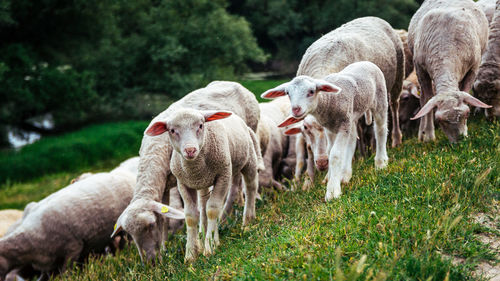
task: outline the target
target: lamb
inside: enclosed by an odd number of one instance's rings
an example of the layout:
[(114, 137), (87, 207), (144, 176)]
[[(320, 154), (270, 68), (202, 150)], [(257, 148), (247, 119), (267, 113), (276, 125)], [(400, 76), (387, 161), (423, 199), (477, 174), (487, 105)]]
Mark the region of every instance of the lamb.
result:
[(303, 152), (307, 151), (307, 176), (302, 187), (302, 190), (309, 190), (313, 183), (314, 177), (314, 167), (321, 171), (324, 171), (328, 169), (328, 153), (329, 155), (326, 133), (324, 127), (319, 124), (315, 117), (311, 115), (307, 115), (304, 119), (300, 127), (291, 128), (285, 131), (285, 134), (290, 135), (298, 134), (296, 140), (297, 161), (295, 173), (295, 180), (298, 181), (300, 177), (304, 165), (305, 153)]
[(374, 126), (376, 142), (376, 149), (375, 164), (376, 168), (383, 168), (387, 165), (388, 159), (386, 150), (387, 130), (387, 113), (388, 109), (387, 90), (383, 72), (373, 63), (366, 61), (352, 63), (338, 73), (328, 75), (323, 79), (316, 79), (306, 76), (298, 76), (291, 81), (281, 85), (262, 94), (262, 98), (271, 98), (286, 95), (290, 98), (292, 109), (292, 116), (279, 126), (286, 126), (297, 122), (309, 114), (313, 115), (321, 125), (327, 129), (328, 142), (331, 147), (329, 155), (329, 166), (327, 190), (325, 200), (329, 201), (334, 198), (338, 198), (341, 194), (340, 182), (348, 183), (352, 174), (352, 160), (355, 149), (357, 133), (356, 124), (360, 117), (365, 115), (367, 122), (371, 121), (373, 115), (375, 122)]
[[(119, 215), (125, 208), (132, 197), (135, 175), (126, 170), (118, 169), (108, 173), (98, 173), (80, 180), (54, 193), (37, 203), (29, 205), (20, 224), (7, 235), (0, 239), (0, 280), (4, 280), (7, 273), (14, 269), (29, 265), (46, 275), (54, 274), (65, 270), (67, 265), (75, 261), (83, 261), (89, 253), (102, 253), (107, 245), (111, 242), (110, 235), (113, 230), (113, 225)], [(174, 215), (178, 218), (184, 218), (183, 212), (172, 209), (167, 213), (161, 212), (165, 205), (157, 204), (158, 213), (168, 217)]]
[[(117, 221), (117, 233), (122, 230), (131, 235), (140, 253), (141, 259), (144, 260), (143, 251), (147, 260), (153, 260), (168, 235), (168, 223), (156, 215), (154, 211), (155, 202), (167, 203), (169, 199), (169, 189), (177, 186), (176, 178), (171, 174), (170, 163), (172, 148), (166, 135), (151, 136), (145, 133), (156, 123), (166, 120), (172, 112), (180, 108), (228, 110), (241, 117), (251, 129), (257, 130), (260, 113), (258, 103), (254, 95), (239, 83), (224, 81), (214, 81), (205, 87), (194, 91), (188, 94), (154, 118), (146, 129), (141, 143), (139, 170), (135, 191), (131, 202)], [(151, 233), (150, 229), (156, 230)]]
[(13, 209), (8, 209), (6, 210), (1, 210), (0, 213), (0, 238), (4, 236), (10, 226), (12, 225), (22, 217), (23, 213), (22, 211)]
[(307, 50), (302, 59), (297, 72), (297, 76), (306, 75), (318, 79), (340, 71), (350, 64), (359, 61), (370, 61), (378, 66), (384, 74), (387, 90), (389, 94), (392, 123), (392, 147), (402, 144), (402, 135), (400, 130), (398, 113), (399, 109), (399, 96), (401, 92), (403, 80), (405, 73), (405, 67), (403, 46), (399, 36), (388, 23), (381, 19), (374, 17), (362, 17), (347, 23), (325, 35), (312, 44)]
[[(243, 218), (244, 227), (255, 218), (255, 197), (258, 185), (258, 178), (257, 169), (259, 164), (257, 156), (260, 152), (260, 147), (254, 132), (241, 118), (226, 111), (206, 110), (202, 111), (185, 108), (172, 113), (165, 121), (159, 121), (155, 123), (148, 129), (147, 134), (155, 136), (168, 132), (168, 136), (171, 144), (174, 149), (170, 164), (173, 173), (177, 179), (178, 188), (184, 201), (187, 230), (187, 237), (185, 261), (190, 262), (195, 260), (199, 251), (198, 238), (198, 226), (199, 220), (205, 234), (204, 255), (211, 255), (219, 244), (218, 221), (222, 214), (224, 200), (230, 188), (231, 182), (239, 184), (242, 174), (245, 181), (245, 204)], [(200, 205), (200, 213), (197, 208), (197, 201)], [(208, 191), (212, 185), (213, 189)]]
[[(467, 119), (469, 112), (468, 104), (483, 108), (489, 108), (490, 106), (473, 97), (467, 93), (471, 88), (477, 73), (481, 59), (481, 55), (485, 49), (488, 32), (488, 23), (484, 14), (471, 0), (426, 0), (411, 19), (409, 28), (408, 43), (414, 59), (414, 64), (422, 92), (420, 102), (422, 109), (411, 119), (417, 119), (421, 117), (418, 136), (420, 141), (431, 141), (435, 139), (434, 128), (434, 114), (433, 109), (437, 107), (435, 117), (450, 142), (457, 142), (461, 136), (467, 136)], [(436, 90), (434, 95), (433, 84)]]
[(474, 95), (487, 103), (492, 105), (492, 108), (485, 111), (487, 117), (489, 118), (495, 116), (500, 117), (500, 39), (500, 1), (496, 0), (496, 8), (493, 19), (490, 25), (490, 31), (486, 50), (482, 58), (482, 62), (479, 68), (477, 76), (473, 86)]
[(280, 177), (279, 167), (286, 153), (287, 143), (287, 136), (283, 134), (284, 130), (277, 127), (281, 121), (285, 118), (290, 110), (290, 101), (286, 97), (282, 97), (267, 103), (260, 103), (259, 105), (261, 114), (259, 124), (256, 133), (259, 140), (265, 168), (263, 171), (259, 172), (259, 187), (265, 187), (272, 186), (279, 190), (287, 190), (277, 179)]
[(400, 98), (400, 109), (399, 114), (401, 130), (402, 130), (404, 135), (412, 136), (418, 132), (418, 120), (411, 120), (412, 117), (415, 116), (420, 109), (420, 89), (415, 71), (414, 70), (409, 77), (403, 81), (403, 89)]
[(495, 10), (495, 4), (496, 0), (480, 0), (476, 2), (477, 6), (483, 11), (487, 19), (489, 25), (492, 21), (494, 16)]

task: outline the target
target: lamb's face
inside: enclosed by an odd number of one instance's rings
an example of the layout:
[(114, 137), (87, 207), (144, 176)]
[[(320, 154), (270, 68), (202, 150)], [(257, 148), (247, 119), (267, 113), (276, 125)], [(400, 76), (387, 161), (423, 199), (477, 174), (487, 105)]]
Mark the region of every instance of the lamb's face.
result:
[(295, 78), (290, 82), (286, 88), (285, 92), (289, 96), (291, 105), (292, 116), (298, 119), (302, 119), (308, 114), (312, 112), (316, 109), (318, 102), (318, 97), (317, 93), (318, 91), (316, 83), (313, 79), (305, 76), (300, 76)]
[(467, 120), (469, 113), (469, 108), (461, 99), (449, 96), (445, 99), (441, 100), (437, 107), (435, 115), (435, 119), (439, 124), (439, 125), (448, 138), (450, 142), (454, 143), (459, 141), (462, 137), (467, 136)]
[(170, 142), (175, 150), (182, 155), (185, 160), (192, 160), (196, 159), (204, 144), (205, 122), (205, 118), (201, 113), (194, 111), (181, 111), (176, 114), (166, 122), (167, 125)]
[(328, 169), (328, 148), (326, 133), (324, 128), (318, 123), (314, 117), (308, 115), (304, 120), (302, 127), (303, 132), (305, 136), (307, 142), (310, 146), (314, 156), (315, 165), (318, 170), (323, 171)]

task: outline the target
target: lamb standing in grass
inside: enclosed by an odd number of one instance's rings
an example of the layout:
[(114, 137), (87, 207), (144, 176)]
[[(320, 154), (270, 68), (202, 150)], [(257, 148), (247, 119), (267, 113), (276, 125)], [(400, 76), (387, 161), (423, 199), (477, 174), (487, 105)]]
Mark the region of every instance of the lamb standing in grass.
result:
[(382, 71), (374, 64), (370, 62), (365, 61), (353, 63), (338, 73), (329, 75), (323, 79), (316, 79), (306, 76), (298, 76), (291, 81), (281, 85), (262, 94), (262, 98), (271, 98), (288, 95), (292, 106), (292, 116), (279, 126), (286, 126), (299, 121), (309, 114), (313, 115), (318, 121), (323, 126), (328, 130), (328, 141), (333, 144), (329, 154), (329, 166), (327, 190), (325, 200), (328, 201), (341, 195), (341, 182), (348, 183), (352, 174), (352, 160), (355, 150), (357, 133), (356, 124), (360, 117), (364, 115), (371, 124), (372, 114), (375, 121), (374, 127), (375, 131), (376, 145), (375, 168), (384, 168), (387, 164), (388, 159), (386, 150), (387, 130), (387, 112), (388, 108), (386, 84)]
[(492, 105), (492, 108), (485, 111), (487, 117), (491, 117), (495, 116), (500, 117), (500, 1), (497, 0), (495, 13), (492, 21), (490, 25), (490, 30), (488, 42), (486, 50), (482, 58), (482, 62), (480, 66), (476, 80), (473, 87), (475, 96)]
[[(168, 223), (154, 213), (155, 202), (169, 202), (169, 189), (178, 186), (175, 177), (171, 174), (170, 165), (172, 151), (167, 134), (152, 137), (145, 133), (143, 137), (140, 152), (140, 161), (136, 187), (132, 201), (120, 217), (117, 223), (117, 229), (125, 231), (132, 236), (141, 254), (145, 251), (147, 259), (153, 259), (159, 251), (168, 235)], [(215, 81), (205, 87), (194, 91), (188, 94), (154, 118), (146, 130), (147, 131), (157, 122), (165, 121), (171, 113), (180, 108), (228, 110), (241, 117), (251, 129), (256, 130), (260, 114), (258, 103), (254, 95), (239, 83), (223, 81)]]
[(392, 147), (401, 144), (402, 136), (399, 125), (398, 113), (399, 109), (399, 98), (405, 73), (404, 51), (400, 37), (394, 29), (384, 20), (374, 17), (362, 17), (349, 22), (325, 35), (312, 44), (307, 50), (302, 59), (297, 72), (297, 76), (304, 75), (320, 79), (330, 74), (339, 72), (350, 64), (359, 61), (369, 61), (377, 65), (384, 73), (392, 119)]
[[(0, 239), (0, 280), (4, 279), (6, 274), (13, 269), (29, 265), (45, 274), (51, 274), (63, 271), (70, 262), (81, 261), (90, 253), (102, 253), (111, 241), (110, 235), (115, 221), (131, 199), (136, 175), (124, 169), (116, 169), (111, 172), (94, 174), (78, 181), (54, 193), (37, 203), (30, 205), (20, 224), (7, 235)], [(171, 209), (167, 214), (161, 211), (165, 206), (158, 203), (157, 207), (158, 213), (164, 216), (175, 216), (182, 219), (184, 213)]]
[[(486, 104), (468, 94), (476, 77), (481, 59), (481, 54), (485, 51), (488, 32), (488, 22), (483, 12), (471, 0), (426, 0), (412, 18), (409, 28), (408, 45), (413, 55), (416, 72), (422, 92), (420, 102), (422, 107), (413, 119), (421, 118), (419, 132), (419, 141), (431, 141), (435, 139), (434, 128), (434, 114), (433, 109), (437, 108), (435, 116), (440, 126), (451, 142), (457, 142), (461, 136), (467, 136), (467, 119), (469, 112), (468, 104), (478, 107), (489, 108)], [(433, 91), (433, 83), (436, 91)]]
[[(257, 154), (260, 153), (260, 147), (254, 132), (241, 118), (235, 115), (226, 119), (232, 113), (217, 111), (200, 111), (193, 109), (180, 109), (170, 115), (166, 121), (155, 122), (146, 132), (152, 136), (160, 135), (166, 132), (174, 149), (170, 164), (173, 173), (177, 179), (179, 190), (184, 201), (187, 230), (187, 237), (185, 261), (194, 261), (199, 251), (198, 232), (198, 222), (205, 232), (204, 255), (211, 255), (219, 244), (218, 220), (222, 214), (224, 201), (232, 183), (240, 183), (242, 173), (245, 180), (245, 204), (243, 218), (243, 226), (255, 218), (255, 197), (258, 185), (258, 176), (257, 172), (258, 162)], [(198, 212), (197, 201), (201, 206)], [(220, 119), (225, 119), (216, 122), (211, 122)], [(212, 185), (213, 189), (208, 191)]]

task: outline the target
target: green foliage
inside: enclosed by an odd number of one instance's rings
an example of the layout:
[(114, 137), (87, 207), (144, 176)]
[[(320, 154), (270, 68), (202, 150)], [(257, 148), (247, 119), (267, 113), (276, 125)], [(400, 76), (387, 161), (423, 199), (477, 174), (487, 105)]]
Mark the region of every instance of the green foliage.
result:
[(402, 28), (407, 29), (410, 19), (419, 6), (415, 0), (397, 0), (393, 1), (381, 0), (320, 0), (306, 1), (294, 0), (290, 1), (274, 0), (245, 0), (241, 1), (233, 0), (230, 7), (230, 11), (244, 16), (251, 24), (260, 45), (273, 54), (273, 59), (298, 61), (309, 45), (323, 35), (349, 21), (364, 16), (374, 16), (382, 18), (389, 22), (395, 28)]
[(266, 90), (271, 89), (281, 84), (290, 81), (288, 80), (244, 80), (239, 82), (250, 91), (255, 94), (256, 97), (259, 102), (269, 102), (269, 100), (261, 98), (260, 95), (266, 91)]
[(112, 123), (90, 126), (78, 131), (55, 137), (46, 137), (35, 143), (22, 148), (18, 151), (0, 151), (0, 183), (25, 181), (46, 175), (65, 171), (72, 172), (83, 170), (110, 159), (123, 159), (137, 155), (142, 137), (142, 134), (148, 123), (133, 121), (135, 122)]

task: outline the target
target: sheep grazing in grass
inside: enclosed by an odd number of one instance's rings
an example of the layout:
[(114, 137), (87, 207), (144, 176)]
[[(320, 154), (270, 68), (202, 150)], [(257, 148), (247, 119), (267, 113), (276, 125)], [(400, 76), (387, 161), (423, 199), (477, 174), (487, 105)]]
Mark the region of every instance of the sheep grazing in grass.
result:
[(4, 236), (4, 235), (11, 226), (17, 221), (21, 219), (23, 215), (23, 211), (11, 209), (6, 209), (8, 210), (1, 210), (0, 213), (0, 238)]
[(500, 117), (500, 1), (496, 0), (496, 8), (493, 19), (490, 25), (490, 29), (487, 47), (485, 52), (482, 58), (482, 62), (478, 71), (478, 74), (473, 86), (474, 96), (493, 106), (485, 111), (487, 117), (494, 117), (492, 116)]
[[(434, 114), (433, 109), (437, 107), (435, 117), (450, 142), (457, 142), (461, 136), (467, 136), (467, 119), (469, 112), (468, 104), (478, 107), (487, 108), (491, 107), (468, 94), (478, 71), (481, 60), (481, 55), (485, 49), (488, 33), (488, 23), (484, 14), (471, 0), (426, 0), (412, 18), (409, 27), (408, 44), (413, 56), (416, 72), (422, 92), (420, 100), (422, 108), (412, 119), (420, 118), (419, 141), (431, 141), (435, 139), (434, 128)], [(433, 83), (436, 91), (434, 95)]]
[[(0, 280), (3, 280), (9, 271), (29, 265), (46, 275), (54, 274), (65, 270), (66, 266), (75, 261), (82, 261), (91, 253), (104, 253), (105, 249), (112, 241), (110, 235), (113, 231), (113, 225), (120, 214), (125, 208), (131, 199), (135, 182), (135, 174), (125, 169), (119, 168), (107, 173), (98, 173), (85, 177), (54, 193), (39, 202), (29, 204), (25, 209), (25, 213), (20, 223), (5, 236), (0, 239)], [(165, 215), (161, 210), (166, 206), (158, 205), (158, 212)], [(179, 212), (182, 216), (183, 212), (171, 210), (170, 213)]]
[[(152, 136), (160, 135), (166, 132), (174, 149), (170, 165), (172, 172), (177, 179), (179, 190), (184, 201), (187, 231), (187, 238), (185, 260), (189, 262), (195, 260), (199, 252), (198, 227), (199, 222), (205, 237), (203, 255), (211, 255), (219, 244), (218, 220), (221, 216), (225, 199), (230, 189), (231, 184), (239, 184), (242, 174), (245, 181), (245, 204), (242, 225), (246, 225), (255, 218), (255, 197), (258, 186), (258, 178), (257, 169), (259, 164), (257, 155), (260, 154), (260, 146), (252, 129), (238, 116), (225, 111), (201, 111), (193, 109), (180, 109), (173, 113), (164, 121), (155, 122), (146, 133)], [(197, 203), (201, 205), (198, 212)], [(212, 185), (213, 189), (209, 190)]]
[(288, 137), (282, 133), (285, 130), (277, 127), (282, 120), (286, 118), (290, 109), (290, 102), (288, 98), (282, 97), (267, 103), (263, 103), (259, 104), (261, 114), (259, 124), (256, 133), (259, 140), (265, 168), (264, 170), (259, 172), (259, 187), (267, 187), (271, 186), (279, 190), (285, 190), (286, 188), (278, 181), (280, 176), (280, 166), (284, 157), (287, 153), (287, 147)]
[(418, 120), (411, 120), (411, 118), (417, 114), (420, 108), (420, 89), (417, 77), (415, 72), (413, 71), (408, 78), (403, 81), (403, 89), (400, 98), (400, 109), (399, 114), (401, 130), (405, 136), (410, 136), (415, 135), (418, 131), (419, 124)]
[(405, 73), (404, 51), (400, 36), (389, 24), (380, 18), (372, 17), (362, 17), (349, 22), (325, 35), (316, 41), (308, 48), (301, 61), (296, 76), (305, 75), (318, 79), (340, 71), (350, 64), (359, 61), (369, 61), (377, 65), (384, 74), (389, 100), (392, 122), (392, 147), (401, 144), (402, 136), (399, 126), (398, 112), (399, 108), (399, 98)]
[(223, 81), (215, 81), (205, 87), (194, 91), (188, 94), (154, 118), (146, 130), (141, 144), (139, 169), (135, 191), (130, 205), (125, 209), (117, 223), (117, 229), (126, 231), (133, 239), (141, 255), (141, 259), (144, 259), (143, 251), (148, 260), (154, 259), (168, 236), (168, 222), (154, 212), (156, 203), (161, 202), (169, 204), (169, 189), (177, 186), (176, 178), (171, 174), (170, 165), (172, 150), (167, 133), (154, 136), (145, 133), (150, 130), (154, 124), (167, 120), (171, 113), (180, 108), (227, 110), (241, 117), (251, 129), (256, 130), (259, 120), (260, 112), (257, 100), (254, 95), (239, 83)]
[(375, 64), (365, 61), (351, 64), (338, 73), (331, 74), (322, 79), (316, 79), (306, 76), (298, 76), (291, 81), (281, 85), (262, 94), (262, 98), (271, 98), (286, 95), (290, 98), (292, 109), (292, 116), (279, 126), (286, 126), (298, 122), (309, 114), (313, 115), (321, 125), (327, 129), (328, 143), (332, 144), (329, 155), (329, 164), (327, 189), (325, 200), (328, 201), (341, 195), (341, 182), (348, 183), (352, 174), (352, 160), (355, 150), (357, 133), (356, 124), (360, 117), (364, 115), (369, 124), (373, 115), (375, 122), (374, 126), (376, 141), (376, 149), (375, 164), (376, 168), (384, 168), (387, 164), (388, 159), (386, 150), (387, 130), (387, 116), (388, 112), (387, 91), (383, 73)]
[(308, 114), (304, 119), (301, 125), (302, 126), (291, 128), (285, 131), (285, 134), (290, 135), (297, 134), (296, 143), (297, 163), (295, 173), (295, 180), (298, 181), (300, 177), (304, 164), (305, 155), (307, 152), (307, 177), (302, 186), (302, 190), (307, 190), (312, 186), (314, 179), (314, 167), (321, 171), (324, 171), (328, 169), (328, 155), (329, 155), (326, 131), (324, 127), (320, 125), (314, 116)]

